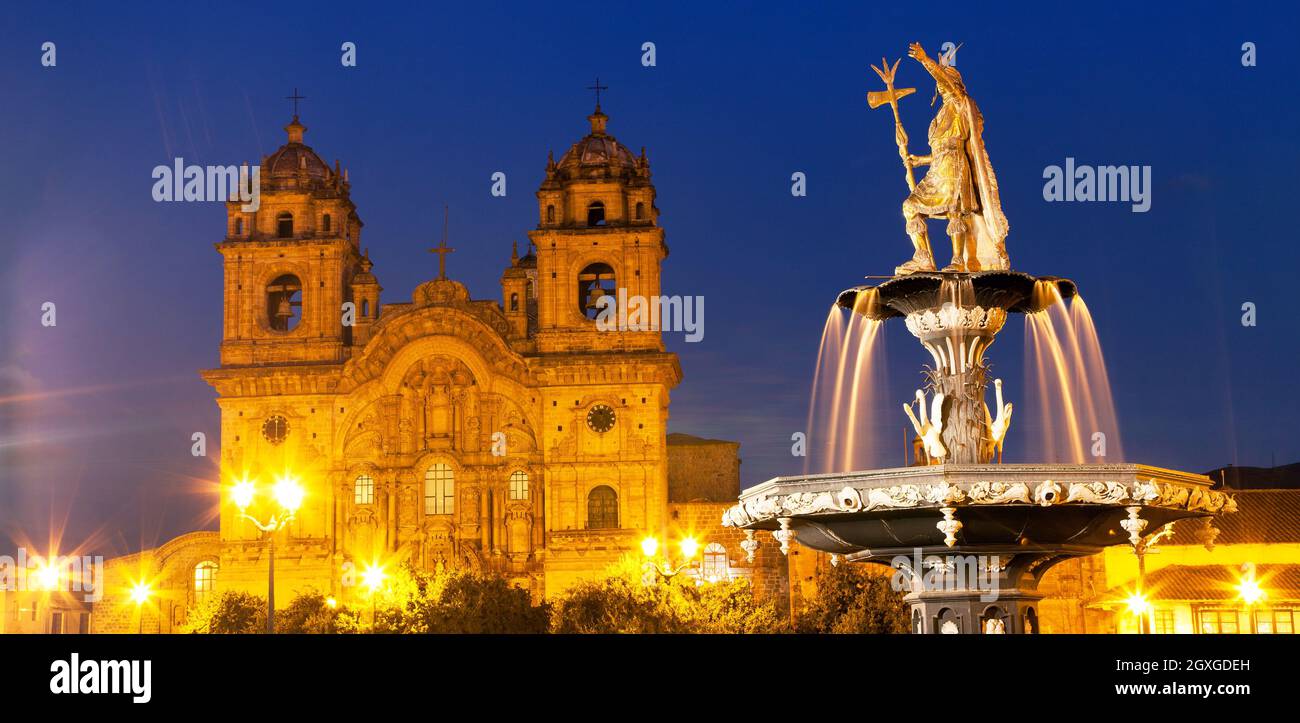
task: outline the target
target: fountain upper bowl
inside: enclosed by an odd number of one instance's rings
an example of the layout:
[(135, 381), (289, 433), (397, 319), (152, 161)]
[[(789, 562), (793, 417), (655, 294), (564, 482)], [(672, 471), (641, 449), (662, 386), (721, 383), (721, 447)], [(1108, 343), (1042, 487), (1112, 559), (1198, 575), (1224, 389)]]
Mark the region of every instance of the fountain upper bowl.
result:
[(907, 316), (912, 313), (941, 307), (949, 302), (962, 306), (981, 306), (987, 308), (998, 308), (1017, 313), (1036, 313), (1077, 294), (1077, 287), (1071, 280), (1053, 276), (1036, 276), (1013, 270), (997, 270), (974, 272), (921, 272), (892, 278), (876, 286), (865, 285), (844, 290), (837, 296), (837, 305), (876, 320)]

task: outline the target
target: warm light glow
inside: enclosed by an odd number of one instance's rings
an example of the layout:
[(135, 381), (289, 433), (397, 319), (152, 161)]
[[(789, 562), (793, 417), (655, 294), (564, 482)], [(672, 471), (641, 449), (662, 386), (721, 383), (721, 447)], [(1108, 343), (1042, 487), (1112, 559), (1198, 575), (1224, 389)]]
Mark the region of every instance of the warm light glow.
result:
[(1140, 616), (1149, 612), (1151, 608), (1150, 602), (1147, 599), (1141, 592), (1135, 592), (1126, 599), (1129, 612), (1136, 616)]
[(685, 537), (680, 542), (680, 547), (683, 557), (687, 560), (693, 559), (697, 553), (699, 548), (698, 542), (692, 537)]
[(362, 574), (362, 582), (372, 594), (381, 587), (385, 578), (383, 567), (372, 564), (365, 569)]
[(232, 500), (240, 510), (245, 510), (251, 505), (256, 493), (256, 487), (254, 482), (246, 478), (232, 486), (230, 495)]
[(294, 477), (286, 474), (278, 479), (273, 490), (276, 501), (282, 508), (292, 514), (300, 508), (305, 495), (305, 491)]
[(1266, 597), (1266, 593), (1259, 585), (1257, 580), (1253, 576), (1244, 578), (1239, 582), (1238, 587), (1239, 597), (1248, 605), (1253, 605)]
[(643, 554), (647, 557), (653, 557), (656, 555), (659, 545), (658, 540), (652, 536), (648, 536), (641, 541), (641, 547)]
[(138, 582), (132, 588), (130, 594), (132, 601), (137, 605), (141, 605), (147, 601), (152, 594), (152, 590), (149, 584), (144, 582)]
[(58, 567), (53, 563), (45, 563), (36, 570), (35, 578), (38, 589), (50, 591), (58, 588), (59, 584), (60, 572)]
[(325, 602), (327, 606), (333, 609), (337, 607), (337, 600), (331, 596), (326, 598)]

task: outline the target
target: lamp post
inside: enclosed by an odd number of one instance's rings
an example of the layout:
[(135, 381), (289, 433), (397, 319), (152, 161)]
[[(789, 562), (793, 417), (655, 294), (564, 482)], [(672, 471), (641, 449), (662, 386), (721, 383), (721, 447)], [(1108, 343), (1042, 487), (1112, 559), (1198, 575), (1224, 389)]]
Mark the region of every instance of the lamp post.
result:
[(256, 483), (246, 478), (235, 484), (231, 492), (231, 497), (238, 509), (241, 517), (253, 523), (262, 533), (267, 542), (268, 556), (267, 633), (274, 634), (274, 574), (275, 534), (293, 521), (305, 495), (305, 491), (293, 476), (286, 474), (278, 478), (272, 489), (272, 495), (278, 508), (265, 523), (247, 512), (257, 494)]
[(654, 574), (655, 578), (668, 581), (687, 568), (694, 566), (694, 559), (698, 552), (699, 548), (698, 542), (692, 537), (685, 537), (679, 541), (679, 548), (681, 555), (681, 562), (675, 566), (666, 554), (661, 559), (655, 560), (661, 543), (653, 536), (648, 536), (641, 541), (642, 552), (645, 558), (642, 567), (643, 571)]
[(1146, 522), (1137, 518), (1131, 511), (1129, 520), (1137, 523), (1136, 527), (1129, 532), (1137, 562), (1137, 590), (1128, 600), (1129, 610), (1139, 616), (1139, 634), (1150, 634), (1151, 630), (1151, 616), (1154, 612), (1154, 607), (1145, 594), (1146, 573), (1145, 562), (1145, 554), (1158, 552), (1155, 548), (1163, 540), (1173, 535), (1173, 523), (1166, 524), (1153, 534), (1142, 538), (1141, 531), (1146, 527)]
[(133, 585), (130, 595), (137, 608), (138, 628), (137, 633), (142, 635), (143, 629), (143, 615), (144, 605), (152, 594), (152, 588), (147, 582), (139, 582)]
[(371, 601), (372, 615), (372, 632), (374, 632), (376, 617), (376, 598), (386, 576), (382, 566), (371, 564), (362, 572), (362, 583), (367, 587)]
[(1246, 563), (1243, 567), (1244, 574), (1237, 584), (1238, 596), (1244, 603), (1246, 607), (1246, 612), (1250, 628), (1249, 633), (1257, 633), (1257, 626), (1255, 618), (1254, 606), (1266, 597), (1266, 593), (1259, 584), (1255, 575), (1255, 567), (1253, 563)]

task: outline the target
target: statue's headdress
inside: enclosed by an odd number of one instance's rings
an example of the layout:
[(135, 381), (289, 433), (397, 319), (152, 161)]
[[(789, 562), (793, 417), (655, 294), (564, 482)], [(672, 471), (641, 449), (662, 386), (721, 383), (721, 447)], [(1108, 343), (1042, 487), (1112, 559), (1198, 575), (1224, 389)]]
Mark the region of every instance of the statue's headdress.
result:
[[(960, 43), (952, 50), (946, 53), (940, 53), (937, 64), (948, 80), (964, 90), (964, 83), (960, 74), (954, 65), (949, 64), (955, 59), (956, 53), (964, 43)], [(936, 89), (931, 101), (931, 107), (935, 104), (939, 95), (938, 83)]]

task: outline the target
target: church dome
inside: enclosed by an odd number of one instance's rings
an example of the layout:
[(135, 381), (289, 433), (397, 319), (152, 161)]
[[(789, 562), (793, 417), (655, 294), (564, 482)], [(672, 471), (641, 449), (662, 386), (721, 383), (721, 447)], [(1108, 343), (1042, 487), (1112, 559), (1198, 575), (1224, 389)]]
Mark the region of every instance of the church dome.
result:
[(591, 124), (591, 132), (572, 146), (549, 171), (561, 180), (570, 180), (600, 178), (629, 178), (639, 174), (644, 162), (605, 130), (608, 118), (597, 105), (594, 113), (587, 117)]
[(285, 128), (289, 141), (263, 160), (263, 177), (272, 181), (298, 180), (300, 178), (311, 184), (333, 180), (335, 173), (316, 153), (311, 147), (303, 143), (303, 138), (306, 128), (295, 115), (293, 119)]

